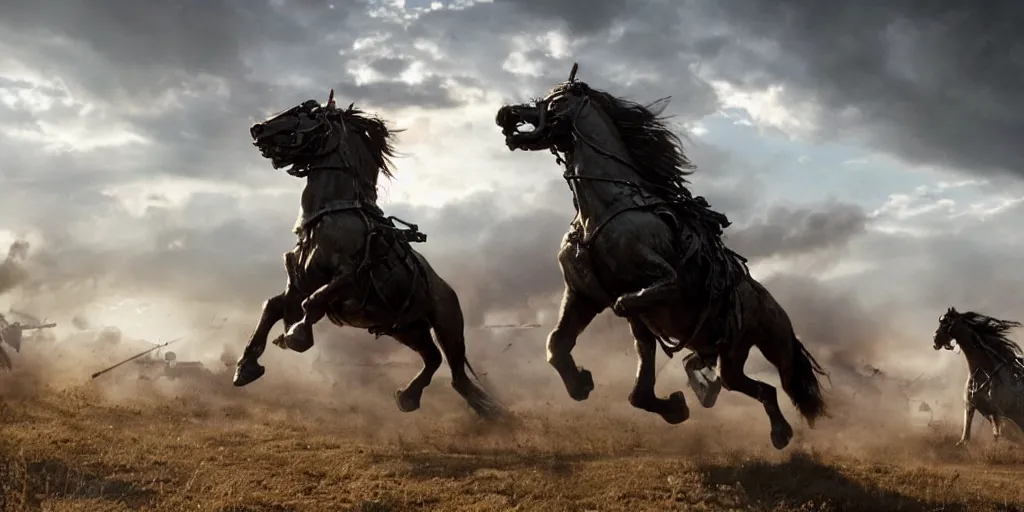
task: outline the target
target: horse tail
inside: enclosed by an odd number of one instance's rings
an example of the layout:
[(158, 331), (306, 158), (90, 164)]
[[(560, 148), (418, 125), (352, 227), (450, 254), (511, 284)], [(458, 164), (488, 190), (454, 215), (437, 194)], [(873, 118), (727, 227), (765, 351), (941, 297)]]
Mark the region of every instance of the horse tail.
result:
[(824, 400), (821, 385), (818, 378), (819, 375), (828, 378), (828, 374), (794, 334), (792, 338), (793, 348), (793, 357), (789, 372), (785, 375), (781, 375), (782, 388), (810, 426), (814, 425), (815, 420), (828, 416), (827, 406)]
[(433, 296), (440, 310), (435, 312), (428, 317), (428, 322), (433, 329), (436, 341), (448, 363), (453, 377), (452, 385), (467, 401), (474, 410), (482, 416), (492, 418), (504, 416), (507, 412), (504, 407), (487, 392), (485, 383), (473, 368), (467, 357), (463, 315), (457, 294), (444, 280), (434, 274), (436, 278)]
[[(453, 386), (467, 401), (476, 412), (483, 417), (493, 419), (507, 416), (507, 411), (503, 405), (493, 397), (487, 385), (475, 371), (465, 354), (464, 338), (442, 334), (435, 325), (434, 331), (436, 339), (451, 368), (453, 375)], [(468, 371), (468, 376), (464, 371), (459, 379), (459, 372), (456, 368), (461, 358), (461, 366)], [(456, 340), (462, 340), (461, 346), (456, 346)]]

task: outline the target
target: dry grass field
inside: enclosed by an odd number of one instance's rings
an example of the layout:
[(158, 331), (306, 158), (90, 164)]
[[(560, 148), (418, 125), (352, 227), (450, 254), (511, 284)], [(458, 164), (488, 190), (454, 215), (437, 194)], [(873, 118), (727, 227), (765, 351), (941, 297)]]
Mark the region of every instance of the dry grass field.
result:
[[(780, 453), (769, 446), (767, 420), (760, 406), (744, 396), (725, 392), (714, 409), (694, 408), (689, 422), (671, 427), (658, 417), (631, 409), (625, 399), (632, 379), (633, 354), (592, 343), (581, 351), (600, 383), (588, 402), (576, 403), (567, 397), (552, 370), (536, 358), (538, 340), (519, 340), (520, 345), (489, 357), (479, 352), (475, 360), (489, 384), (514, 413), (514, 420), (502, 425), (481, 424), (452, 390), (444, 369), (424, 395), (423, 409), (409, 415), (397, 411), (391, 394), (417, 370), (416, 356), (371, 340), (350, 343), (349, 352), (333, 360), (274, 350), (267, 352), (268, 375), (246, 388), (233, 388), (226, 368), (204, 378), (141, 380), (129, 364), (92, 381), (87, 375), (124, 357), (76, 342), (75, 353), (34, 345), (16, 356), (14, 372), (0, 373), (0, 512), (21, 510), (84, 511), (152, 510), (249, 511), (571, 511), (718, 510), (811, 511), (1024, 510), (1024, 445), (992, 442), (987, 423), (976, 419), (976, 444), (967, 450), (954, 447), (959, 428), (956, 408), (945, 411), (946, 423), (912, 422), (904, 404), (893, 407), (867, 385), (851, 394), (851, 382), (835, 382), (829, 390), (834, 415), (811, 430), (801, 423), (787, 400), (783, 406), (797, 432), (792, 445)], [(662, 393), (683, 386), (681, 371), (668, 370), (658, 385)], [(956, 399), (959, 375), (940, 385), (938, 394)], [(381, 351), (370, 360), (390, 363), (362, 364), (359, 359), (376, 348)]]
[(482, 426), (462, 407), (443, 379), (437, 379), (424, 400), (424, 409), (411, 415), (398, 413), (384, 394), (327, 402), (304, 398), (298, 389), (266, 385), (257, 392), (232, 389), (222, 374), (217, 384), (177, 384), (169, 390), (150, 383), (87, 384), (57, 388), (28, 383), (17, 373), (0, 375), (0, 510), (104, 510), (329, 511), (506, 510), (535, 511), (748, 510), (809, 511), (1024, 510), (1024, 452), (1019, 445), (990, 443), (986, 427), (971, 450), (954, 449), (955, 425), (903, 433), (890, 425), (839, 426), (838, 418), (811, 430), (801, 427), (792, 447), (782, 452), (771, 451), (760, 412), (750, 407), (738, 413), (714, 409), (677, 428), (628, 409), (606, 409), (601, 403), (622, 403), (598, 395), (586, 404), (556, 403), (513, 406), (517, 417), (513, 425)]

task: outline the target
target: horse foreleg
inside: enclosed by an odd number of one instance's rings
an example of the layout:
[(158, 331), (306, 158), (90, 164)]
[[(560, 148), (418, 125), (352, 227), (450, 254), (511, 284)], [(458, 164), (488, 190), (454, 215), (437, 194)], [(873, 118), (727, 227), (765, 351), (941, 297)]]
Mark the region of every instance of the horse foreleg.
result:
[(629, 319), (630, 327), (634, 337), (635, 346), (638, 357), (638, 368), (634, 388), (629, 396), (629, 403), (636, 408), (657, 414), (670, 424), (678, 424), (688, 419), (689, 413), (684, 394), (680, 391), (673, 392), (667, 399), (657, 397), (655, 390), (657, 341), (656, 337), (640, 319)]
[(744, 374), (744, 367), (748, 357), (751, 346), (742, 340), (721, 358), (721, 378), (725, 389), (738, 392), (753, 398), (762, 404), (769, 418), (771, 425), (771, 438), (773, 446), (780, 450), (788, 445), (793, 435), (793, 429), (782, 413), (777, 400), (777, 389), (768, 384), (754, 379)]
[(310, 349), (314, 345), (313, 326), (325, 316), (330, 305), (340, 291), (351, 286), (351, 278), (347, 274), (335, 277), (328, 283), (319, 288), (301, 303), (302, 315), (295, 323), (288, 327), (285, 333), (274, 342), (278, 346), (286, 347), (301, 353)]
[(722, 381), (714, 370), (715, 360), (707, 358), (693, 351), (684, 358), (683, 364), (689, 386), (695, 393), (700, 404), (707, 409), (714, 406), (722, 388)]
[(423, 361), (423, 367), (405, 387), (397, 391), (395, 396), (399, 409), (403, 412), (411, 412), (420, 408), (420, 403), (423, 391), (431, 382), (432, 378), (443, 363), (442, 355), (432, 338), (430, 332), (430, 325), (425, 321), (420, 321), (405, 328), (390, 333), (391, 336), (401, 343), (419, 354)]
[(678, 301), (681, 294), (681, 290), (675, 268), (652, 248), (648, 246), (640, 246), (637, 262), (644, 270), (651, 284), (635, 292), (626, 293), (617, 298), (611, 308), (616, 315), (628, 318), (637, 316), (651, 309)]
[(964, 446), (970, 442), (972, 424), (976, 409), (970, 402), (966, 402), (965, 406), (963, 432), (960, 439), (956, 444), (956, 446)]
[(997, 443), (1001, 439), (1002, 421), (1002, 417), (997, 414), (993, 414), (989, 419), (992, 426), (992, 430), (994, 439)]
[(674, 271), (667, 269), (673, 276), (638, 291), (624, 294), (617, 299), (611, 308), (616, 315), (623, 317), (632, 317), (658, 306), (678, 300), (681, 292)]
[(277, 322), (283, 319), (290, 299), (287, 294), (283, 293), (272, 297), (264, 302), (259, 322), (250, 337), (243, 351), (242, 355), (236, 364), (236, 369), (233, 379), (233, 384), (240, 387), (259, 379), (264, 373), (266, 369), (257, 362), (265, 349), (270, 331)]
[(581, 401), (586, 400), (595, 386), (591, 372), (577, 365), (571, 353), (579, 336), (599, 313), (601, 308), (579, 296), (566, 285), (556, 326), (547, 338), (547, 361), (558, 372), (569, 394), (574, 400)]

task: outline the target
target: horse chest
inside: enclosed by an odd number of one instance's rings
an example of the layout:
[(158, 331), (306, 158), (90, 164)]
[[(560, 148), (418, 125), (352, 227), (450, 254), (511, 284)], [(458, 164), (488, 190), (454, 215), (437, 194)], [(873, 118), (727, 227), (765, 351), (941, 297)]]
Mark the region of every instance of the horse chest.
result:
[(575, 240), (572, 233), (566, 236), (558, 256), (559, 263), (567, 286), (575, 292), (580, 294), (601, 305), (611, 304), (612, 298), (602, 285), (595, 270), (592, 250), (588, 245)]
[(985, 416), (998, 415), (1003, 415), (1009, 412), (1024, 409), (1024, 394), (1018, 385), (1008, 384), (999, 379), (989, 380), (985, 378), (976, 378), (969, 381), (965, 394), (965, 400)]
[(991, 388), (987, 386), (979, 386), (979, 382), (972, 381), (965, 392), (965, 400), (974, 407), (982, 414), (987, 416), (993, 414), (997, 408), (993, 402), (991, 392)]

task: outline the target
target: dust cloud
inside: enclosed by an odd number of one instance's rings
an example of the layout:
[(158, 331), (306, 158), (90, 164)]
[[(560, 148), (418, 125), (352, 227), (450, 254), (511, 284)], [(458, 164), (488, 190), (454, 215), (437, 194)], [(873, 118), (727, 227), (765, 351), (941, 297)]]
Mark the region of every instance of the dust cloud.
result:
[[(139, 339), (122, 331), (126, 309), (112, 316), (109, 305), (131, 300), (132, 288), (107, 282), (105, 276), (56, 272), (52, 254), (35, 259), (27, 241), (15, 242), (0, 269), (0, 289), (9, 309), (28, 312), (59, 324), (57, 328), (27, 335), (19, 354), (4, 346), (14, 361), (14, 371), (0, 376), (0, 396), (7, 400), (24, 400), (49, 393), (87, 392), (91, 399), (117, 404), (216, 409), (247, 414), (252, 418), (291, 418), (360, 436), (466, 447), (467, 436), (487, 446), (514, 444), (519, 450), (570, 450), (580, 442), (609, 453), (636, 450), (667, 450), (677, 453), (733, 452), (740, 449), (771, 455), (767, 419), (760, 405), (744, 395), (724, 391), (714, 410), (701, 409), (686, 386), (680, 360), (659, 356), (659, 393), (685, 390), (693, 415), (683, 426), (666, 426), (659, 417), (632, 409), (627, 402), (637, 362), (627, 324), (609, 313), (601, 314), (583, 335), (574, 354), (593, 373), (598, 387), (586, 403), (573, 403), (545, 359), (545, 340), (556, 315), (562, 287), (554, 257), (563, 229), (538, 230), (511, 240), (499, 237), (497, 231), (479, 233), (484, 247), (473, 260), (442, 252), (427, 254), (435, 268), (460, 292), (467, 319), (466, 333), (468, 356), (487, 388), (516, 414), (518, 429), (496, 431), (479, 426), (450, 385), (445, 365), (424, 393), (422, 410), (410, 415), (397, 412), (393, 397), (421, 368), (419, 357), (389, 338), (323, 324), (317, 326), (317, 345), (303, 355), (269, 345), (261, 361), (268, 370), (262, 379), (242, 389), (231, 386), (232, 367), (258, 317), (260, 296), (227, 303), (189, 302), (168, 289), (169, 300), (154, 298), (141, 314), (152, 325), (172, 327), (154, 339)], [(780, 390), (780, 403), (797, 432), (795, 446), (865, 456), (892, 456), (894, 446), (909, 455), (920, 456), (921, 440), (954, 435), (961, 410), (951, 389), (961, 386), (966, 375), (911, 375), (915, 368), (899, 368), (900, 357), (887, 357), (898, 334), (881, 311), (869, 311), (852, 299), (809, 279), (782, 274), (763, 281), (786, 308), (804, 342), (831, 374), (831, 384), (824, 382), (834, 416), (809, 431)], [(752, 376), (779, 387), (775, 370), (755, 354), (746, 368)], [(517, 221), (550, 227), (553, 211), (540, 211)], [(89, 376), (150, 349), (155, 350), (96, 377)], [(173, 371), (184, 373), (179, 379), (166, 378)], [(173, 367), (165, 359), (173, 352)]]

